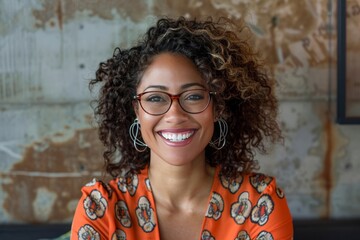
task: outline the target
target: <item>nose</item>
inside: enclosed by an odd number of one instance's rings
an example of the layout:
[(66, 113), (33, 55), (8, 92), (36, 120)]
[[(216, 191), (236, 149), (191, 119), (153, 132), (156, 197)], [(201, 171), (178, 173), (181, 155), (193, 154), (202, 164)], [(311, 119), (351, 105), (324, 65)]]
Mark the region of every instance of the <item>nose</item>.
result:
[(169, 110), (168, 111), (165, 115), (166, 120), (171, 121), (179, 121), (188, 119), (188, 113), (184, 111), (180, 105), (179, 100), (180, 102), (179, 98), (173, 98), (173, 100)]

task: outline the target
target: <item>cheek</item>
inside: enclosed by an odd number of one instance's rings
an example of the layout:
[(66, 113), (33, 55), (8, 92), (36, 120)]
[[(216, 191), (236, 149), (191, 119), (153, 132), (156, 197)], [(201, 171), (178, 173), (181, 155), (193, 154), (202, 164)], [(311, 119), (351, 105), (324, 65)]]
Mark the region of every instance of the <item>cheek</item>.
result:
[(141, 111), (139, 111), (137, 116), (141, 127), (141, 135), (145, 142), (150, 138), (153, 136), (153, 130), (157, 122), (157, 119), (152, 116), (150, 116), (147, 114), (145, 114)]
[(216, 117), (215, 117), (216, 115), (215, 108), (212, 103), (207, 110), (206, 113), (207, 111), (207, 118), (209, 122), (212, 121), (212, 123), (216, 122)]
[(141, 125), (142, 127), (142, 125), (146, 126), (151, 125), (154, 120), (153, 117), (143, 112), (142, 109), (139, 109), (137, 112), (137, 116), (139, 121)]
[(208, 114), (204, 114), (203, 118), (202, 119), (202, 124), (205, 128), (208, 136), (209, 134), (210, 138), (213, 134), (214, 130), (214, 122), (216, 122), (216, 120), (214, 116), (214, 113), (212, 109), (208, 109), (210, 110), (205, 112)]

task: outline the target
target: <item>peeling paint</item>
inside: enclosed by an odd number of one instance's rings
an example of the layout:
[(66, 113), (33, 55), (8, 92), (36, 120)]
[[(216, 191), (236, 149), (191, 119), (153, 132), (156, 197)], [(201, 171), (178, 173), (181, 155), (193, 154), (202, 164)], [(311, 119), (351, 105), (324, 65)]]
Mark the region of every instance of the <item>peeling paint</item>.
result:
[(35, 26), (37, 28), (45, 28), (47, 25), (54, 26), (54, 16), (56, 16), (59, 29), (63, 29), (63, 25), (75, 18), (76, 18), (78, 13), (84, 13), (90, 17), (97, 17), (104, 20), (113, 20), (116, 16), (118, 14), (125, 18), (130, 18), (132, 21), (137, 22), (141, 21), (147, 14), (148, 7), (146, 1), (136, 0), (131, 1), (131, 4), (126, 0), (106, 1), (106, 2), (98, 0), (86, 0), (82, 1), (76, 0), (55, 0), (53, 1), (42, 1), (42, 7), (39, 9), (33, 9), (32, 13), (36, 21)]
[(58, 195), (57, 193), (49, 191), (46, 187), (41, 187), (36, 189), (36, 193), (35, 198), (32, 204), (33, 209), (35, 218), (36, 219), (42, 222), (48, 221), (55, 203), (57, 199)]
[(83, 185), (94, 177), (102, 177), (101, 169), (103, 165), (101, 153), (102, 148), (97, 139), (97, 131), (93, 129), (76, 130), (73, 138), (61, 143), (54, 142), (49, 139), (45, 140), (47, 147), (40, 149), (37, 147), (40, 143), (34, 143), (26, 148), (22, 161), (14, 165), (10, 172), (6, 173), (1, 173), (0, 177), (9, 179), (6, 183), (2, 182), (2, 186), (3, 190), (6, 195), (3, 206), (4, 210), (16, 221), (37, 222), (60, 222), (70, 218), (73, 214), (75, 204), (80, 196), (80, 190)]

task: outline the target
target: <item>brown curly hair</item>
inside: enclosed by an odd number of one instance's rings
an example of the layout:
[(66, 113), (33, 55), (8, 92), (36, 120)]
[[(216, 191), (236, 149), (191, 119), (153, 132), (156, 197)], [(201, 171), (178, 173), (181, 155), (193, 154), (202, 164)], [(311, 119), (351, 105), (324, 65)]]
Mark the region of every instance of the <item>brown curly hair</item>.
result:
[[(114, 177), (124, 173), (137, 173), (149, 163), (150, 157), (150, 149), (140, 153), (135, 150), (128, 132), (130, 126), (136, 117), (132, 103), (138, 85), (144, 71), (156, 55), (165, 52), (181, 54), (192, 60), (207, 83), (210, 90), (217, 92), (214, 102), (216, 116), (222, 117), (228, 124), (229, 130), (226, 139), (226, 145), (219, 151), (207, 145), (205, 152), (207, 163), (212, 166), (221, 165), (221, 174), (228, 177), (234, 177), (241, 172), (249, 172), (259, 167), (255, 157), (255, 151), (266, 152), (264, 140), (269, 140), (273, 143), (281, 138), (281, 132), (276, 120), (278, 104), (273, 91), (273, 81), (267, 74), (264, 65), (250, 43), (249, 32), (244, 23), (236, 24), (228, 19), (222, 18), (216, 21), (210, 18), (203, 20), (195, 19), (191, 20), (181, 17), (177, 19), (162, 18), (157, 21), (156, 25), (150, 28), (136, 46), (126, 49), (115, 48), (112, 58), (99, 64), (95, 79), (91, 80), (89, 85), (91, 90), (95, 85), (101, 84), (98, 100), (94, 100), (96, 105), (94, 108), (95, 116), (99, 124), (99, 136), (105, 147), (104, 154), (106, 172)], [(214, 140), (218, 136), (218, 130), (215, 124)]]

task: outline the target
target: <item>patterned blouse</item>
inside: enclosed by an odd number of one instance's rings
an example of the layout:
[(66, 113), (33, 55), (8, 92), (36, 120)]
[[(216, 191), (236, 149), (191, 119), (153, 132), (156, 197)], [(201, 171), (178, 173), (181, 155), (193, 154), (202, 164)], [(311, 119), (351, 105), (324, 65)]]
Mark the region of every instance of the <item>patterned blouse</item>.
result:
[[(293, 238), (293, 229), (292, 218), (283, 192), (276, 185), (274, 178), (258, 173), (243, 175), (234, 180), (230, 181), (219, 174), (220, 168), (217, 166), (208, 202), (208, 207), (204, 217), (201, 232), (200, 240), (248, 240), (253, 239), (262, 240), (289, 240)], [(96, 240), (100, 239), (123, 240), (160, 240), (159, 226), (157, 219), (156, 207), (148, 175), (148, 169), (146, 168), (139, 173), (128, 178), (117, 178), (106, 184), (100, 181), (95, 180), (85, 185), (82, 189), (83, 194), (78, 204), (72, 224), (71, 239), (83, 240), (88, 239)]]

